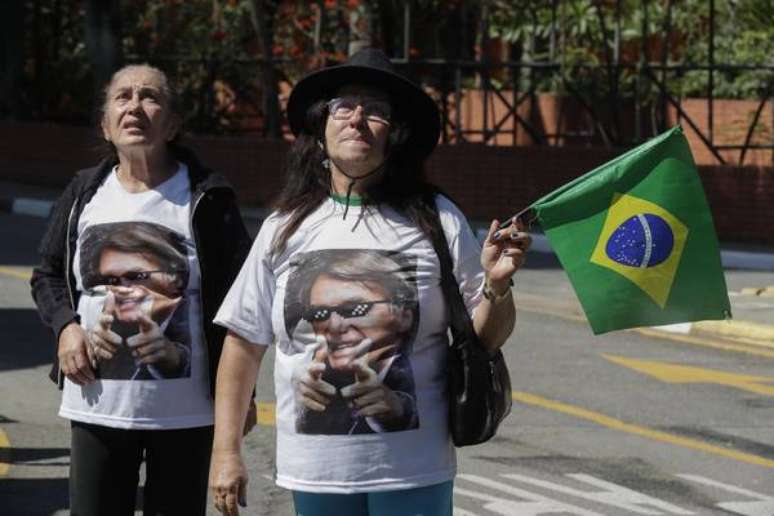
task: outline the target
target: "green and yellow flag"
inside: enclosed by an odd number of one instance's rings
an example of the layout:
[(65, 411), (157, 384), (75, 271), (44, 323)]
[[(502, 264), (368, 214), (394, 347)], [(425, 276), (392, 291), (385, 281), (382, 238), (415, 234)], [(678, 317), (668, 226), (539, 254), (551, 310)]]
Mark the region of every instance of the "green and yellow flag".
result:
[(719, 248), (709, 207), (687, 142), (680, 127), (676, 127), (578, 178), (540, 199), (530, 207), (544, 230), (575, 290), (595, 334), (620, 329), (708, 319), (723, 319), (731, 316), (727, 291), (720, 260)]

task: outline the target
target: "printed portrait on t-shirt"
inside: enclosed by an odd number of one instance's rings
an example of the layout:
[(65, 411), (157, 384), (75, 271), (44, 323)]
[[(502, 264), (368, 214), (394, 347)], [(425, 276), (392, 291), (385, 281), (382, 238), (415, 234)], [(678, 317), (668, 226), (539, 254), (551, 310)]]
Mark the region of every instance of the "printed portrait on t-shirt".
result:
[(117, 380), (157, 380), (190, 377), (191, 340), (185, 293), (189, 278), (188, 256), (183, 236), (161, 225), (145, 222), (120, 222), (90, 226), (82, 233), (80, 241), (80, 272), (85, 295), (90, 298), (85, 316), (87, 333), (94, 347), (94, 333), (98, 331), (112, 341), (116, 349), (110, 358), (96, 353), (98, 378)]
[(415, 394), (415, 386), (410, 357), (419, 322), (418, 298), (416, 280), (416, 258), (407, 254), (375, 250), (335, 249), (302, 253), (293, 257), (286, 287), (284, 311), (286, 330), (290, 338), (281, 351), (291, 356), (293, 364), (293, 385), (296, 402), (296, 431), (305, 434), (360, 434), (411, 430), (419, 426)]

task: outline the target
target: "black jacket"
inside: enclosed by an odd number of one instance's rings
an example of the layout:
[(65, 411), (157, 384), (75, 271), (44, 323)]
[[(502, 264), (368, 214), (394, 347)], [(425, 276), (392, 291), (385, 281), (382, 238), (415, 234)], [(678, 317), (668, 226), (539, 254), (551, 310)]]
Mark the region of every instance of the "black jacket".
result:
[[(217, 310), (246, 258), (251, 242), (237, 207), (235, 193), (224, 177), (204, 168), (190, 151), (180, 150), (175, 156), (188, 166), (192, 195), (191, 222), (193, 240), (196, 246), (201, 274), (201, 286), (200, 290), (204, 339), (208, 353), (210, 392), (214, 393), (216, 373), (226, 330), (212, 323)], [(54, 361), (50, 376), (62, 388), (63, 378), (59, 373), (57, 353), (58, 336), (63, 328), (72, 321), (79, 321), (77, 312), (78, 296), (72, 265), (76, 247), (78, 220), (84, 208), (115, 165), (115, 161), (105, 160), (95, 167), (79, 171), (55, 204), (45, 233), (39, 248), (42, 263), (34, 269), (31, 280), (32, 294), (43, 322), (54, 334)]]

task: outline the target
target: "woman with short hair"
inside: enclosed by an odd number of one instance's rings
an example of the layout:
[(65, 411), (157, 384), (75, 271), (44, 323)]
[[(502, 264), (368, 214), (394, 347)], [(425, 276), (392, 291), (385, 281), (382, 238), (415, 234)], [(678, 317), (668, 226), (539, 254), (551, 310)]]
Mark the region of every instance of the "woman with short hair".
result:
[(116, 72), (104, 90), (99, 122), (109, 155), (95, 167), (78, 172), (56, 204), (41, 246), (41, 263), (32, 273), (32, 293), (44, 323), (52, 329), (57, 342), (57, 357), (51, 375), (63, 390), (60, 415), (71, 420), (70, 511), (79, 515), (134, 515), (141, 462), (147, 464), (142, 506), (144, 515), (205, 515), (207, 482), (212, 436), (214, 379), (225, 331), (210, 321), (247, 253), (250, 241), (236, 205), (235, 193), (223, 177), (202, 166), (193, 154), (177, 143), (182, 120), (174, 90), (162, 70), (146, 65), (130, 65)]

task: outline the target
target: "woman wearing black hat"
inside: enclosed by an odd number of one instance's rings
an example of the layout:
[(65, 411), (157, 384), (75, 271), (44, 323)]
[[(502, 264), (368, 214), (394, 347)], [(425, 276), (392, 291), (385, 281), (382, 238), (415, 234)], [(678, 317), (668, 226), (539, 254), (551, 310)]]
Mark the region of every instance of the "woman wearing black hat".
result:
[[(439, 113), (431, 97), (396, 72), (382, 52), (367, 48), (340, 65), (310, 74), (296, 85), (288, 102), (288, 117), (296, 139), (289, 154), (288, 177), (273, 214), (265, 221), (244, 266), (219, 311), (215, 322), (229, 328), (217, 380), (215, 438), (210, 480), (216, 507), (226, 514), (237, 514), (237, 505), (244, 505), (247, 476), (240, 452), (241, 422), (266, 347), (276, 341), (275, 386), (277, 401), (277, 484), (292, 490), (298, 515), (451, 515), (455, 454), (448, 434), (445, 392), (446, 315), (439, 263), (430, 239), (436, 209), (454, 261), (454, 272), (481, 341), (492, 351), (502, 346), (514, 327), (515, 311), (509, 285), (532, 239), (514, 223), (501, 231), (493, 220), (482, 251), (460, 210), (445, 197), (436, 193), (422, 178), (423, 161), (435, 147), (440, 133)], [(363, 273), (365, 266), (344, 267), (356, 262), (380, 264), (373, 274)]]

